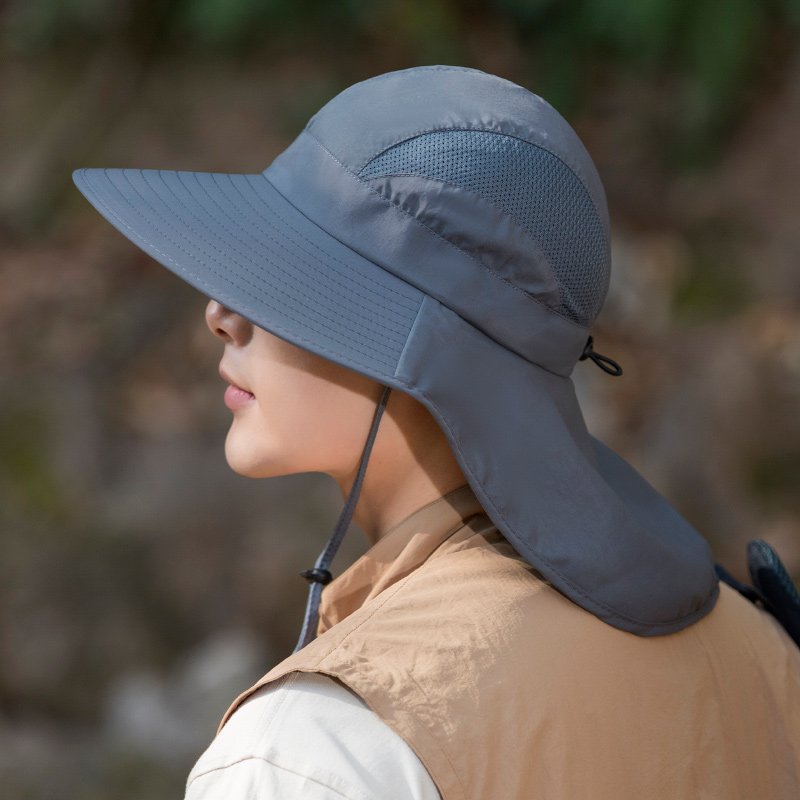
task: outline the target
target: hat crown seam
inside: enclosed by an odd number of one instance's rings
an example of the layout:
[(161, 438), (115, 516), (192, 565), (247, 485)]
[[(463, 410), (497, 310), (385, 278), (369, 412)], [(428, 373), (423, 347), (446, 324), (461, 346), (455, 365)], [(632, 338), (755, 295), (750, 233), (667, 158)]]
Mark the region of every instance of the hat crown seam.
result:
[[(561, 287), (550, 260), (544, 253), (539, 245), (523, 226), (516, 221), (513, 216), (494, 200), (486, 195), (463, 186), (441, 178), (409, 172), (410, 173), (389, 173), (358, 179), (366, 182), (389, 177), (405, 177), (422, 178), (471, 193), (492, 205), (495, 209), (506, 217), (521, 233), (525, 237), (540, 251), (542, 260), (546, 262), (547, 268), (555, 281), (559, 304), (563, 303)], [(531, 293), (521, 289), (527, 294), (535, 298)]]
[[(456, 127), (428, 127), (402, 137), (386, 147), (370, 156), (357, 169), (357, 177), (369, 164), (392, 148), (418, 137), (428, 134), (449, 131), (482, 132), (512, 138), (545, 151), (561, 162), (575, 177), (581, 184), (587, 193), (598, 216), (602, 219), (603, 214), (591, 189), (581, 175), (579, 170), (574, 166), (565, 160), (564, 156), (541, 144), (519, 135), (496, 130), (485, 125), (474, 126), (460, 125)], [(603, 229), (603, 239), (608, 248), (609, 242)]]

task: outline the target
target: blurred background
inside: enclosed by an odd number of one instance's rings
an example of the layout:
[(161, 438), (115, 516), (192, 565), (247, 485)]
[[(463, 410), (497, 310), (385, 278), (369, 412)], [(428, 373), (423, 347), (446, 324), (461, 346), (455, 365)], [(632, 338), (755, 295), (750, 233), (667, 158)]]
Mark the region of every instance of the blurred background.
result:
[[(612, 283), (593, 333), (598, 351), (621, 362), (625, 376), (614, 379), (586, 361), (573, 373), (589, 428), (642, 472), (708, 538), (718, 561), (744, 580), (746, 541), (760, 536), (773, 544), (796, 579), (800, 576), (800, 0), (23, 0), (8, 0), (0, 6), (0, 795), (3, 799), (181, 798), (187, 774), (233, 698), (291, 651), (299, 628), (307, 585), (296, 573), (311, 564), (342, 508), (337, 486), (327, 476), (312, 474), (258, 481), (238, 476), (226, 465), (223, 446), (231, 417), (217, 370), (223, 346), (204, 325), (205, 298), (139, 250), (99, 216), (71, 183), (76, 167), (134, 167), (246, 173), (262, 171), (324, 102), (353, 82), (393, 69), (436, 63), (472, 66), (506, 77), (545, 97), (575, 126), (597, 164), (609, 197), (613, 231)], [(334, 566), (339, 570), (366, 549), (355, 529)]]

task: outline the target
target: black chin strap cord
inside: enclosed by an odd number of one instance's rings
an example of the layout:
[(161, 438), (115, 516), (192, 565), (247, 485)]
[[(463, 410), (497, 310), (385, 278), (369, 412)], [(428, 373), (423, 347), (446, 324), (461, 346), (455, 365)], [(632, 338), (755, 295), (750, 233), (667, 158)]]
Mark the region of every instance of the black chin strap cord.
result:
[(298, 642), (293, 652), (296, 653), (315, 638), (322, 590), (324, 586), (331, 582), (332, 578), (329, 568), (350, 524), (352, 516), (356, 507), (368, 460), (391, 389), (388, 385), (384, 391), (376, 410), (373, 422), (364, 449), (358, 471), (332, 535), (312, 568), (299, 573), (310, 582), (309, 594), (302, 628)]

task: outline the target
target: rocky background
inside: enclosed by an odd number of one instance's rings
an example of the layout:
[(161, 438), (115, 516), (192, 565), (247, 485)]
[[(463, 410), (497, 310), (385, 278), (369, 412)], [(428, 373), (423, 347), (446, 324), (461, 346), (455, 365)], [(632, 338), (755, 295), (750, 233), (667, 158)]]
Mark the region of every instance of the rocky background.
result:
[[(718, 561), (744, 580), (746, 541), (760, 536), (773, 544), (796, 579), (800, 574), (800, 11), (797, 0), (473, 0), (7, 0), (0, 9), (0, 793), (4, 799), (180, 798), (188, 771), (211, 738), (231, 699), (292, 649), (301, 617), (306, 585), (296, 573), (311, 564), (339, 513), (341, 498), (332, 480), (316, 473), (255, 482), (237, 475), (225, 463), (223, 446), (230, 419), (217, 369), (223, 346), (205, 327), (205, 298), (133, 246), (97, 214), (72, 185), (71, 170), (84, 166), (138, 167), (248, 173), (262, 171), (324, 102), (355, 80), (416, 64), (447, 63), (478, 67), (519, 82), (552, 102), (575, 126), (595, 160), (609, 195), (614, 240), (611, 288), (594, 333), (597, 350), (621, 362), (626, 374), (617, 380), (585, 361), (573, 373), (590, 430), (637, 467), (709, 539)], [(340, 568), (365, 550), (355, 529), (336, 563)]]

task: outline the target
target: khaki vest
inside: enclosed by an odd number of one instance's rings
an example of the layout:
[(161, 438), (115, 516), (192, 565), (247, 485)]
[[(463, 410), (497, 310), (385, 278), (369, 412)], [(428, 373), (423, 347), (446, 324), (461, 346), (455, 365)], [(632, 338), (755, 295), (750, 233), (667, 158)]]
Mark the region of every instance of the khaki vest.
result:
[(723, 583), (716, 606), (704, 619), (677, 633), (655, 637), (640, 637), (611, 627), (563, 596), (518, 556), (487, 517), (467, 484), (415, 512), (389, 531), (371, 550), (324, 590), (318, 638), (298, 653), (283, 661), (233, 703), (219, 729), (242, 701), (256, 689), (292, 671), (318, 671), (337, 678), (361, 696), (371, 708), (413, 748), (433, 778), (444, 800), (522, 800), (644, 800), (787, 800), (800, 797), (800, 651), (775, 619)]

